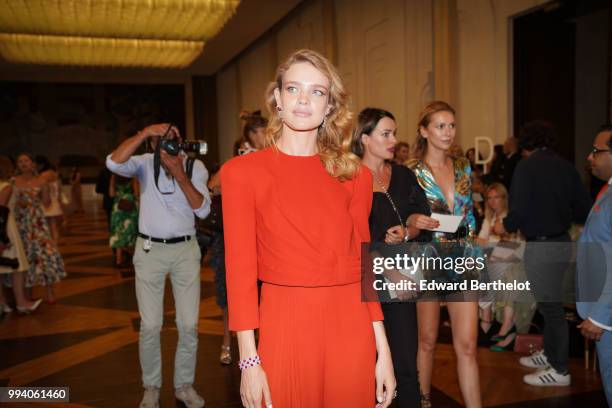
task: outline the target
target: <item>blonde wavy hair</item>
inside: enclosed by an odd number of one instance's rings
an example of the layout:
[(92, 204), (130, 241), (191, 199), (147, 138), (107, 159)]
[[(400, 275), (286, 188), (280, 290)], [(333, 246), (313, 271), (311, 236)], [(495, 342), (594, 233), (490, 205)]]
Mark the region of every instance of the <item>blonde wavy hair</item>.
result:
[(504, 205), (504, 211), (508, 211), (508, 192), (506, 187), (502, 183), (496, 182), (490, 185), (486, 188), (485, 197), (484, 196), (485, 202), (485, 219), (491, 221), (494, 215), (494, 212), (489, 205), (487, 197), (490, 192), (494, 191), (501, 195)]
[(331, 110), (318, 130), (317, 143), (320, 158), (322, 163), (329, 174), (341, 180), (351, 179), (359, 170), (360, 162), (359, 158), (350, 151), (351, 142), (352, 115), (348, 108), (349, 95), (336, 69), (327, 59), (317, 52), (307, 49), (303, 49), (295, 52), (286, 59), (277, 69), (274, 81), (270, 83), (265, 93), (266, 107), (270, 117), (266, 133), (266, 146), (275, 146), (282, 133), (283, 122), (277, 111), (277, 104), (274, 95), (275, 89), (282, 90), (283, 76), (294, 63), (308, 62), (329, 79), (330, 84), (328, 104)]

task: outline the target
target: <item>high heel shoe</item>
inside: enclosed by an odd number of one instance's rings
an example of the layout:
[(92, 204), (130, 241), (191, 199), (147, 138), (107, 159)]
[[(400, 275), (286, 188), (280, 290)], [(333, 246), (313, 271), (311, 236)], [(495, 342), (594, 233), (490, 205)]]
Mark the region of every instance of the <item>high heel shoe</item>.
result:
[(490, 340), (493, 342), (497, 342), (502, 341), (507, 338), (510, 334), (515, 333), (516, 333), (516, 327), (517, 326), (513, 325), (510, 330), (507, 331), (505, 335), (498, 334), (493, 336), (492, 336)]
[(420, 404), (420, 408), (432, 408), (431, 398), (430, 394), (422, 394), (421, 397)]
[(510, 342), (504, 346), (498, 345), (500, 344), (495, 344), (490, 347), (490, 351), (495, 352), (499, 352), (512, 350), (513, 349), (516, 338), (516, 332), (514, 331), (512, 332), (507, 333), (501, 341), (502, 341), (508, 338), (509, 336), (514, 335), (514, 336)]
[(220, 359), (220, 363), (224, 365), (228, 365), (231, 364), (232, 360), (231, 349), (229, 345), (228, 346), (222, 345), (221, 348)]
[(43, 300), (42, 297), (41, 299), (37, 299), (30, 307), (25, 307), (17, 306), (17, 310), (19, 314), (23, 314), (24, 315), (33, 313), (41, 304)]
[(0, 303), (0, 311), (7, 314), (13, 312), (13, 310), (8, 304), (4, 303)]

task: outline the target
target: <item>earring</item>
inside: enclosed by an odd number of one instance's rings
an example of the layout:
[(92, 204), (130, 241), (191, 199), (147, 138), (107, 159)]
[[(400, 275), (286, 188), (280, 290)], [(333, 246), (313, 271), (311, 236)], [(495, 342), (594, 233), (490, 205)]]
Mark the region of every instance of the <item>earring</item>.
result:
[(282, 108), (280, 106), (276, 106), (276, 109), (278, 117), (282, 118)]
[(326, 123), (327, 116), (324, 116), (322, 123), (320, 126), (321, 127), (325, 127)]

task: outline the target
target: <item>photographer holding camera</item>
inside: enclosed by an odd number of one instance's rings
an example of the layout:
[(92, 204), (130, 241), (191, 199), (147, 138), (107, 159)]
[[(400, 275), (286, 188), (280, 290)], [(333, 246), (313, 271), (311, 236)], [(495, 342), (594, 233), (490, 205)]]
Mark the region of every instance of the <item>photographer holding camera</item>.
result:
[[(166, 124), (154, 124), (143, 129), (123, 142), (107, 157), (106, 165), (110, 171), (125, 177), (137, 177), (141, 185), (139, 223), (139, 234), (133, 259), (136, 273), (136, 293), (141, 321), (140, 328), (139, 353), (145, 391), (139, 407), (147, 408), (159, 407), (159, 390), (161, 386), (161, 364), (160, 333), (163, 322), (163, 299), (166, 274), (170, 274), (175, 302), (176, 320), (179, 336), (175, 359), (174, 382), (176, 398), (190, 408), (204, 406), (204, 400), (193, 388), (197, 352), (200, 291), (200, 252), (195, 236), (194, 214), (201, 219), (210, 213), (210, 199), (207, 187), (208, 172), (202, 162), (189, 159), (183, 150), (195, 150), (195, 144), (184, 144), (176, 127)], [(156, 152), (133, 156), (135, 152), (145, 140)]]

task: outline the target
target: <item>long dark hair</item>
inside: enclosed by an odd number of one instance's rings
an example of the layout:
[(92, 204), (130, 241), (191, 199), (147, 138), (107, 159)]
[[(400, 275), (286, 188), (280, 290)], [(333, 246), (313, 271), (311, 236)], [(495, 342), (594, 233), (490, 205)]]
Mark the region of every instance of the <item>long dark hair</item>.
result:
[(395, 117), (389, 111), (378, 108), (371, 108), (369, 107), (364, 109), (358, 114), (357, 125), (353, 133), (351, 144), (351, 149), (354, 154), (360, 157), (363, 157), (364, 153), (363, 145), (361, 141), (361, 136), (364, 134), (370, 135), (377, 125), (380, 120), (387, 117), (395, 121)]

